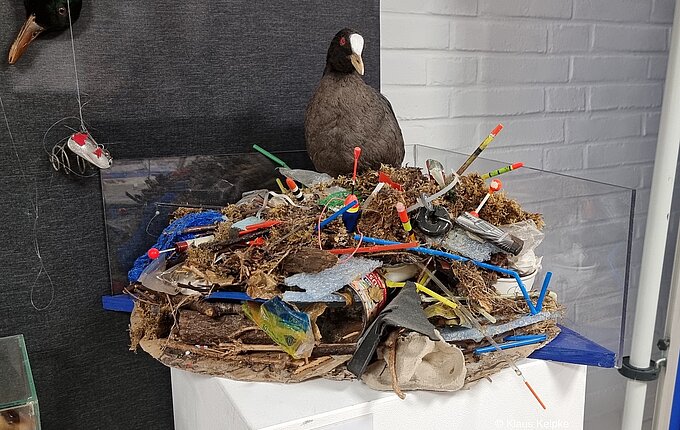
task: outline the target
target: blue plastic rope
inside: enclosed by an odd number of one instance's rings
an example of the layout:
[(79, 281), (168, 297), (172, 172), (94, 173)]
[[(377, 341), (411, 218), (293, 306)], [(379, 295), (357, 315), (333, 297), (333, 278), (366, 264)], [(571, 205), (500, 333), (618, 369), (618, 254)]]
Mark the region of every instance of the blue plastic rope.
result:
[[(206, 212), (191, 213), (176, 220), (163, 230), (154, 247), (160, 250), (168, 249), (174, 246), (174, 243), (194, 238), (196, 234), (181, 234), (182, 231), (190, 227), (211, 225), (226, 219), (222, 214), (216, 211), (204, 211)], [(128, 273), (128, 280), (131, 282), (136, 282), (143, 271), (152, 260), (145, 254), (136, 259), (132, 268)]]

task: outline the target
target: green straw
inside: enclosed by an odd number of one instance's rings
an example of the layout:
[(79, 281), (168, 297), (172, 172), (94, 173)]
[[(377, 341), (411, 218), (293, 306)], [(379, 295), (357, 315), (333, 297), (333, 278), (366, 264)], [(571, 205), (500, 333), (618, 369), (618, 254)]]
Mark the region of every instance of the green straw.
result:
[(268, 158), (275, 163), (285, 168), (290, 169), (290, 167), (283, 161), (271, 153), (254, 143), (253, 148), (254, 149), (259, 152), (263, 155)]

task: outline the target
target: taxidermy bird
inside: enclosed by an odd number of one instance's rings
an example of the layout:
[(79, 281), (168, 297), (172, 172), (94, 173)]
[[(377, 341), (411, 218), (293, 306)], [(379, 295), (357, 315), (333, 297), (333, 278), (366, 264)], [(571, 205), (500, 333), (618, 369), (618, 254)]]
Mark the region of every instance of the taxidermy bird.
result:
[(19, 32), (9, 51), (9, 64), (15, 64), (34, 40), (43, 33), (62, 31), (69, 28), (69, 7), (71, 14), (71, 21), (74, 22), (79, 18), (82, 6), (82, 0), (70, 0), (70, 4), (65, 0), (24, 0), (24, 4), (26, 11), (26, 20)]
[(402, 134), (390, 102), (382, 95), (363, 81), (364, 65), (361, 56), (364, 44), (363, 37), (351, 29), (343, 29), (335, 35), (328, 50), (325, 69), (319, 85), (307, 106), (305, 121), (305, 134), (307, 151), (316, 169), (334, 176), (353, 173), (354, 148), (358, 146), (362, 149), (358, 170), (379, 169), (382, 164), (400, 166), (403, 161), (405, 152)]

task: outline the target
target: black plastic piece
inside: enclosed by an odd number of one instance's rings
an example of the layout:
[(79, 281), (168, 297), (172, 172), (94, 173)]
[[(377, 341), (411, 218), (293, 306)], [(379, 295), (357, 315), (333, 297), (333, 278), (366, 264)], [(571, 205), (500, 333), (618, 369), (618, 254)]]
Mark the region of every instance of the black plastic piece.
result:
[(669, 348), (670, 344), (670, 339), (668, 338), (661, 338), (663, 339), (659, 339), (657, 343), (657, 348), (662, 351), (666, 351)]
[(425, 207), (421, 207), (414, 220), (415, 226), (428, 236), (440, 236), (449, 232), (453, 225), (447, 210), (441, 206), (435, 206), (430, 209)]
[(646, 368), (639, 368), (635, 367), (630, 364), (630, 356), (625, 356), (622, 361), (622, 366), (619, 370), (620, 374), (629, 379), (640, 381), (652, 381), (657, 379), (659, 374), (659, 369), (655, 361), (650, 360), (650, 366)]

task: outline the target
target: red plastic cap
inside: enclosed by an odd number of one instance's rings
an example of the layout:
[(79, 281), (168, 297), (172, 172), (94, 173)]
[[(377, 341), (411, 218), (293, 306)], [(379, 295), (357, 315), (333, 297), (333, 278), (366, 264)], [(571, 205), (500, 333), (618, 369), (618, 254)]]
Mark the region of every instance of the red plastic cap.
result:
[(519, 162), (511, 165), (511, 166), (513, 170), (516, 169), (520, 168), (524, 166), (524, 164), (523, 162)]
[(355, 159), (358, 159), (362, 151), (362, 149), (358, 146), (354, 148), (354, 155)]
[(297, 188), (297, 184), (295, 182), (292, 178), (287, 177), (286, 179), (286, 183), (288, 187), (291, 191), (293, 191)]
[[(344, 201), (344, 205), (347, 205), (354, 201), (358, 203), (358, 199), (355, 195), (351, 194), (349, 195), (348, 195)], [(356, 206), (355, 204), (354, 206)]]
[(147, 255), (149, 258), (154, 260), (158, 258), (160, 255), (160, 251), (156, 248), (152, 248), (148, 250)]
[(491, 135), (495, 136), (503, 129), (503, 125), (499, 123), (493, 130), (491, 133)]
[(403, 203), (399, 202), (396, 205), (396, 209), (398, 213), (401, 223), (405, 223), (409, 222), (409, 217), (405, 207)]
[(475, 211), (470, 211), (469, 214), (477, 218), (479, 218), (479, 216), (477, 212)]
[(499, 179), (495, 179), (491, 181), (489, 188), (489, 192), (494, 192), (498, 191), (502, 189), (502, 183)]

